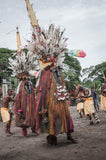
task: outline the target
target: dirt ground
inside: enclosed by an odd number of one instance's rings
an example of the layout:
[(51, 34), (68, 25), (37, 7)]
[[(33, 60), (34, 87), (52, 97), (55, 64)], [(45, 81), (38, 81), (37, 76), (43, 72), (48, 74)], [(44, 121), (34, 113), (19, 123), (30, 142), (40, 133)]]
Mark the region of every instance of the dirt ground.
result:
[(4, 132), (4, 125), (1, 121), (0, 124), (0, 160), (106, 160), (106, 114), (102, 110), (97, 113), (100, 117), (101, 122), (98, 124), (90, 126), (89, 123), (89, 119), (88, 121), (85, 117), (83, 118), (79, 118), (79, 116), (76, 110), (75, 106), (71, 107), (70, 108), (71, 114), (74, 122), (75, 132), (73, 133), (73, 137), (77, 140), (78, 144), (73, 144), (66, 139), (66, 134), (64, 134), (58, 135), (58, 145), (56, 146), (52, 146), (47, 144), (46, 142), (46, 138), (47, 134), (43, 134), (37, 135), (32, 134), (30, 128), (28, 130), (28, 136), (24, 138), (21, 134), (21, 129), (14, 126), (14, 121), (13, 119), (12, 124), (11, 131), (15, 133), (11, 136), (6, 136)]

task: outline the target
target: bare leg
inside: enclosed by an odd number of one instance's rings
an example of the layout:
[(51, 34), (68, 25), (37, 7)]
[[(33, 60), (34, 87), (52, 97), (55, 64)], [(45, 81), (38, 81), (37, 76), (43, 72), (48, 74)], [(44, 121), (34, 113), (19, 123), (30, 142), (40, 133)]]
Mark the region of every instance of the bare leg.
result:
[(82, 109), (83, 115), (85, 115), (84, 109)]
[(67, 131), (67, 140), (69, 140), (73, 143), (77, 143), (72, 137), (70, 130), (68, 133)]
[(99, 116), (95, 113), (92, 114), (96, 121), (96, 123), (99, 123), (100, 121)]
[(82, 118), (82, 116), (81, 111), (79, 112), (80, 118)]
[(87, 116), (90, 121), (90, 125), (93, 125), (94, 124), (92, 118), (92, 117), (89, 113)]
[(54, 135), (48, 135), (47, 138), (47, 143), (53, 145), (57, 145), (57, 137)]
[(97, 105), (97, 108), (99, 112), (99, 105)]
[(10, 113), (10, 120), (7, 122), (5, 132), (11, 134), (12, 134), (10, 131), (11, 124), (12, 118), (12, 113)]
[(97, 111), (97, 106), (95, 104), (94, 106), (96, 113), (98, 110)]
[(31, 128), (32, 132), (32, 133), (36, 133), (35, 128), (35, 126)]
[(22, 129), (22, 135), (27, 136), (27, 129), (28, 128), (24, 127)]

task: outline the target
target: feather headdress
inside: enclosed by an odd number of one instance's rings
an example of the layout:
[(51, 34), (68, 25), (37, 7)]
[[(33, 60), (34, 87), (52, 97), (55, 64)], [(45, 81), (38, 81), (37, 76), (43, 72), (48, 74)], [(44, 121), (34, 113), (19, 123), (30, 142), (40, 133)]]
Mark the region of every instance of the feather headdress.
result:
[(13, 70), (13, 75), (20, 75), (27, 74), (29, 70), (34, 70), (32, 69), (38, 68), (39, 71), (38, 64), (35, 57), (36, 57), (34, 54), (29, 51), (30, 52), (24, 53), (26, 52), (20, 52), (20, 54), (14, 53), (12, 58), (9, 58), (9, 62), (10, 66), (9, 68)]
[(35, 54), (37, 58), (38, 60), (39, 58), (42, 62), (46, 63), (47, 62), (52, 62), (57, 63), (57, 65), (61, 66), (64, 59), (64, 54), (67, 50), (66, 48), (66, 44), (67, 38), (63, 38), (63, 34), (65, 30), (62, 31), (61, 32), (59, 27), (57, 28), (56, 29), (53, 24), (50, 25), (48, 30), (46, 30), (39, 28), (35, 28), (33, 29), (33, 33), (32, 44), (31, 42), (28, 46), (28, 50), (29, 50)]

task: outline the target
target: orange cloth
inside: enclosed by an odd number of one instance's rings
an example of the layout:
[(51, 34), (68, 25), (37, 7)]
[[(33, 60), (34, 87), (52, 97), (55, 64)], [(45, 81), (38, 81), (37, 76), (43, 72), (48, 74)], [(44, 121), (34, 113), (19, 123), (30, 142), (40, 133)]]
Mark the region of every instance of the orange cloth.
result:
[(101, 109), (105, 111), (106, 111), (106, 97), (105, 97), (101, 95)]
[(84, 107), (83, 108), (83, 103), (81, 102), (80, 101), (77, 105), (77, 109), (80, 113), (81, 111)]
[(85, 102), (84, 103), (84, 109), (85, 115), (91, 114), (96, 112), (95, 111), (93, 99), (91, 96), (90, 98), (86, 98)]
[(1, 110), (1, 114), (3, 122), (8, 122), (10, 119), (10, 115), (8, 111), (8, 108), (6, 108), (2, 107)]

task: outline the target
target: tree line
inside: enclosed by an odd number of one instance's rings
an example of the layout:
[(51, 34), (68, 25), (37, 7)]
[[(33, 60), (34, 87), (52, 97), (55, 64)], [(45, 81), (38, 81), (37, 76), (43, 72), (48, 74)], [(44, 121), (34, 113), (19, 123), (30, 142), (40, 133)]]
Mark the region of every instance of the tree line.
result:
[[(103, 76), (105, 76), (106, 78), (106, 63), (105, 61), (100, 64), (93, 66), (88, 67), (90, 68), (86, 68), (82, 69), (80, 63), (77, 58), (71, 57), (66, 53), (65, 56), (64, 62), (68, 67), (67, 71), (60, 68), (60, 72), (61, 72), (64, 78), (66, 83), (67, 89), (69, 92), (73, 89), (75, 89), (75, 88), (78, 84), (82, 84), (84, 86), (89, 88), (94, 87), (99, 93), (100, 89), (100, 88), (103, 82)], [(17, 52), (16, 50), (12, 50), (5, 48), (0, 48), (0, 86), (2, 85), (2, 81), (3, 77), (7, 79), (7, 81), (11, 81), (12, 87), (15, 88), (17, 86), (18, 82), (18, 77), (12, 77), (12, 70), (9, 69), (9, 63), (8, 58), (12, 56), (12, 53), (16, 53)], [(35, 77), (31, 77), (31, 79), (34, 86), (36, 82), (36, 81)]]

